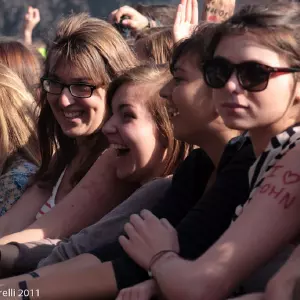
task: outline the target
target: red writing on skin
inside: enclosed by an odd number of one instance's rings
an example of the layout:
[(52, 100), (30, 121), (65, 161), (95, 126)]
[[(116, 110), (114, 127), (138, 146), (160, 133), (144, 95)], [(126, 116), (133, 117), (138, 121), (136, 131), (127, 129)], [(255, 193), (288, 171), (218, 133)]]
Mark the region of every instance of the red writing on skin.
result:
[(213, 15), (212, 15), (208, 17), (208, 21), (215, 22), (217, 21), (217, 16)]
[(285, 172), (283, 176), (283, 183), (286, 185), (294, 184), (300, 182), (300, 175), (296, 173), (289, 170)]
[(284, 209), (286, 209), (290, 208), (293, 203), (295, 202), (296, 198), (295, 196), (294, 196), (283, 187), (275, 187), (275, 185), (269, 184), (264, 184), (260, 189), (260, 194), (266, 194), (274, 199), (278, 201), (278, 204), (283, 205)]

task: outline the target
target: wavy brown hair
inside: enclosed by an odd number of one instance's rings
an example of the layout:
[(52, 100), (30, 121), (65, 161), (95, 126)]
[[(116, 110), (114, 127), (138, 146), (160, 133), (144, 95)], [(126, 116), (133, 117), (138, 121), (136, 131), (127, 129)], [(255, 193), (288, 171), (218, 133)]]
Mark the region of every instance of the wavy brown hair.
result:
[[(82, 71), (83, 75), (91, 79), (96, 86), (101, 86), (105, 89), (114, 78), (137, 64), (137, 60), (124, 39), (113, 26), (102, 20), (94, 18), (90, 18), (87, 14), (80, 14), (71, 16), (62, 20), (58, 25), (55, 38), (48, 52), (47, 58), (45, 62), (45, 69), (44, 76), (46, 77), (61, 65), (69, 64)], [(40, 104), (41, 110), (38, 122), (38, 132), (42, 157), (42, 164), (36, 178), (41, 183), (49, 188), (53, 186), (64, 169), (73, 159), (77, 153), (78, 148), (75, 139), (69, 137), (64, 134), (55, 118), (48, 102), (46, 92), (42, 90)], [(90, 150), (78, 171), (71, 179), (73, 186), (79, 182), (102, 152), (108, 146), (105, 138), (100, 131), (88, 137), (86, 141)]]

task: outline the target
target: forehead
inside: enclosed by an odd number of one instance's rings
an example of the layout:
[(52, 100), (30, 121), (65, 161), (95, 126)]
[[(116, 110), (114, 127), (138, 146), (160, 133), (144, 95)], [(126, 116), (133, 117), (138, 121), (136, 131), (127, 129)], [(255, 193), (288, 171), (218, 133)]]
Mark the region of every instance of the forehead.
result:
[(49, 73), (56, 76), (57, 77), (62, 80), (67, 81), (75, 78), (78, 79), (91, 79), (91, 76), (87, 73), (90, 73), (84, 70), (84, 69), (77, 66), (76, 65), (76, 64), (64, 59), (56, 59), (55, 57), (51, 57), (49, 63)]
[(224, 57), (228, 59), (234, 63), (239, 63), (245, 61), (253, 60), (267, 65), (274, 66), (283, 66), (287, 64), (283, 58), (278, 53), (264, 45), (260, 44), (255, 38), (248, 34), (242, 35), (236, 35), (226, 36), (222, 38), (216, 49), (214, 56), (220, 56)]
[(182, 73), (192, 79), (201, 79), (202, 77), (202, 73), (198, 66), (199, 64), (198, 60), (197, 55), (193, 54), (184, 54), (177, 60), (174, 66), (174, 72)]
[(112, 102), (112, 107), (113, 111), (114, 111), (118, 110), (119, 106), (123, 104), (129, 105), (141, 111), (148, 111), (148, 108), (146, 104), (151, 94), (149, 85), (141, 84), (123, 84), (118, 88), (113, 97)]

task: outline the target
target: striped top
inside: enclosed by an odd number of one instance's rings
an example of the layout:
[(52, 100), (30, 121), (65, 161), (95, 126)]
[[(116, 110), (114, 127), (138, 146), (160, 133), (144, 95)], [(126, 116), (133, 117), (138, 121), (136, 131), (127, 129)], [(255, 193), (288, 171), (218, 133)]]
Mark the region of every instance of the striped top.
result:
[(281, 160), (284, 155), (298, 144), (300, 140), (300, 124), (297, 124), (290, 127), (281, 133), (276, 136), (272, 138), (269, 144), (263, 153), (259, 156), (255, 162), (251, 167), (249, 171), (249, 175), (250, 195), (247, 201), (244, 205), (240, 205), (236, 208), (235, 215), (233, 219), (234, 220), (242, 214), (244, 208), (248, 205), (257, 189), (261, 186), (265, 179), (266, 174), (277, 162)]
[(38, 219), (43, 216), (43, 215), (47, 213), (54, 207), (55, 207), (55, 201), (57, 193), (59, 187), (63, 177), (65, 173), (66, 168), (60, 176), (56, 184), (53, 188), (51, 197), (47, 200), (47, 202), (43, 205), (39, 211), (36, 216), (36, 219)]

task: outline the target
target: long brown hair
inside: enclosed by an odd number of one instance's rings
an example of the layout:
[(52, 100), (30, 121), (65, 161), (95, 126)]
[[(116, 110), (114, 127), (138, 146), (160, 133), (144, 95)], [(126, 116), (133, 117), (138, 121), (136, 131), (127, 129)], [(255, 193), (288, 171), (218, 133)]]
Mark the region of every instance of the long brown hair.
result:
[[(82, 70), (82, 73), (93, 80), (95, 85), (106, 88), (113, 79), (124, 71), (136, 65), (137, 62), (135, 57), (123, 38), (112, 25), (102, 20), (94, 18), (90, 18), (87, 14), (80, 14), (78, 15), (73, 15), (61, 21), (58, 25), (55, 38), (48, 52), (47, 58), (45, 62), (45, 78), (59, 66), (65, 63), (70, 64), (78, 69)], [(55, 118), (48, 102), (46, 93), (42, 90), (40, 102), (41, 111), (38, 122), (38, 132), (42, 157), (42, 165), (37, 175), (37, 179), (41, 183), (47, 183), (47, 187), (52, 187), (65, 167), (72, 161), (76, 154), (78, 149), (75, 139), (68, 137), (64, 134)], [(106, 140), (101, 132), (93, 134), (86, 139), (90, 150), (78, 171), (71, 179), (73, 186), (79, 182), (102, 152), (107, 146)]]
[(114, 95), (119, 88), (125, 84), (142, 85), (149, 88), (149, 100), (145, 103), (149, 110), (160, 134), (166, 142), (166, 149), (165, 168), (161, 176), (166, 176), (172, 174), (178, 166), (186, 157), (193, 147), (184, 142), (176, 140), (173, 133), (172, 125), (169, 118), (167, 110), (166, 101), (160, 97), (159, 91), (162, 87), (171, 77), (169, 72), (167, 66), (160, 66), (142, 65), (144, 66), (139, 66), (132, 69), (115, 79), (110, 85), (107, 92), (107, 103), (109, 108), (111, 109), (112, 101)]

